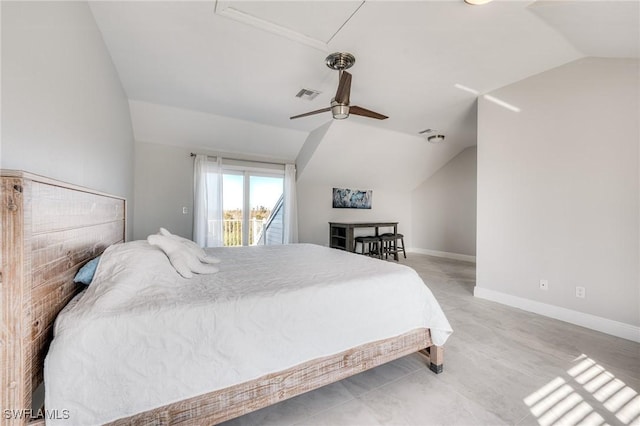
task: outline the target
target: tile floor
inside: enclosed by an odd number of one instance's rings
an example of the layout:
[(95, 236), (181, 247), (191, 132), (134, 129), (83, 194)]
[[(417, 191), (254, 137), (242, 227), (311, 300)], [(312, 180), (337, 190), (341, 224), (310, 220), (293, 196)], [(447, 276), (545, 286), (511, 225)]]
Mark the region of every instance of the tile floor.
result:
[(419, 355), (411, 355), (336, 383), (230, 421), (224, 426), (243, 425), (519, 425), (583, 424), (640, 425), (640, 344), (473, 297), (475, 264), (410, 253), (408, 259), (401, 261), (415, 269), (431, 289), (440, 303), (455, 331), (445, 346), (445, 371), (438, 376), (430, 372)]

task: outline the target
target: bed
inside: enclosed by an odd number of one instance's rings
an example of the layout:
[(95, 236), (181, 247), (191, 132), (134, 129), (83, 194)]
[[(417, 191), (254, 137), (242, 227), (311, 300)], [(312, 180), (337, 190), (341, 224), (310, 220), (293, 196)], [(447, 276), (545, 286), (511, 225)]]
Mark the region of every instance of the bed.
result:
[[(443, 343), (450, 330), (445, 320), (429, 328), (417, 317), (398, 325), (381, 313), (374, 332), (361, 325), (376, 321), (368, 307), (379, 286), (366, 287), (368, 280), (385, 274), (381, 265), (392, 267), (388, 273), (412, 277), (415, 272), (408, 268), (322, 247), (303, 245), (295, 247), (228, 249), (210, 252), (222, 258), (220, 272), (211, 276), (216, 283), (213, 287), (202, 277), (190, 280), (188, 286), (176, 287), (182, 278), (163, 279), (170, 274), (158, 263), (152, 268), (159, 274), (141, 289), (136, 283), (143, 282), (135, 273), (120, 279), (106, 297), (100, 294), (104, 284), (75, 297), (80, 289), (71, 280), (79, 266), (109, 247), (96, 273), (96, 279), (109, 282), (109, 259), (113, 257), (112, 269), (123, 259), (139, 261), (126, 250), (136, 249), (150, 262), (161, 262), (157, 252), (143, 242), (115, 244), (124, 240), (125, 203), (122, 199), (20, 172), (3, 172), (3, 208), (2, 291), (3, 322), (9, 326), (2, 328), (2, 381), (3, 391), (2, 409), (31, 408), (32, 391), (42, 381), (44, 357), (51, 346), (47, 362), (54, 372), (65, 371), (65, 357), (62, 348), (78, 341), (74, 333), (86, 328), (87, 332), (80, 341), (105, 331), (92, 316), (91, 303), (103, 306), (100, 316), (110, 312), (116, 316), (104, 319), (124, 330), (139, 314), (132, 306), (148, 310), (158, 300), (173, 300), (171, 307), (156, 307), (167, 323), (159, 327), (158, 318), (146, 322), (144, 334), (152, 333), (151, 342), (162, 342), (157, 330), (168, 327), (176, 337), (195, 323), (203, 322), (203, 312), (214, 312), (214, 326), (200, 324), (199, 333), (214, 329), (218, 334), (203, 337), (200, 342), (186, 341), (179, 345), (181, 355), (200, 345), (186, 364), (211, 361), (203, 352), (215, 341), (227, 355), (215, 361), (227, 373), (214, 377), (194, 377), (188, 365), (180, 365), (180, 373), (174, 376), (192, 378), (172, 387), (185, 388), (187, 392), (163, 394), (160, 399), (149, 398), (134, 402), (124, 411), (105, 417), (87, 417), (89, 422), (120, 424), (187, 424), (218, 423), (322, 386), (414, 352), (422, 351), (430, 368), (436, 372), (442, 371), (442, 347), (433, 343)], [(67, 382), (47, 372), (47, 407), (43, 412), (50, 423), (73, 424), (73, 413), (64, 412), (78, 396), (64, 391), (74, 386), (74, 378)], [(237, 333), (220, 325), (235, 314), (234, 324), (247, 317), (242, 310), (262, 313), (249, 321), (259, 325), (267, 317), (279, 317), (279, 326), (264, 328), (252, 335), (250, 326)], [(324, 327), (308, 330), (298, 326), (311, 321), (291, 321), (280, 314), (293, 302), (299, 309), (289, 315), (305, 315), (325, 322)], [(348, 279), (350, 288), (337, 280), (347, 266), (353, 263), (376, 272), (372, 275), (364, 274)], [(135, 372), (140, 370), (136, 360), (152, 365), (154, 360), (164, 364), (166, 359), (154, 352), (147, 358), (132, 355), (132, 345), (121, 345), (127, 348), (121, 355), (133, 360)], [(305, 289), (308, 295), (302, 296), (297, 284), (301, 270), (317, 281)], [(292, 268), (294, 251), (305, 255), (298, 259), (314, 259), (302, 268)], [(181, 308), (185, 300), (197, 305), (198, 317)], [(244, 275), (261, 277), (239, 287), (233, 284)], [(57, 326), (56, 340), (51, 344), (53, 321), (63, 308)], [(270, 280), (270, 268), (286, 271), (282, 278)], [(212, 296), (223, 304), (212, 306), (198, 302)], [(321, 257), (335, 266), (312, 269)], [(310, 303), (314, 298), (320, 307), (314, 312)], [(331, 269), (329, 276), (321, 276), (321, 269)], [(83, 350), (99, 343), (89, 340)], [(322, 314), (328, 309), (337, 309), (330, 316)], [(412, 304), (409, 292), (406, 300), (397, 303)], [(363, 306), (353, 305), (359, 296)], [(245, 340), (238, 340), (237, 334), (247, 335)], [(282, 331), (272, 336), (269, 332), (276, 329)], [(57, 211), (57, 220), (48, 217)], [(79, 405), (100, 403), (81, 401)], [(277, 345), (269, 347), (270, 341), (278, 341)], [(343, 324), (338, 334), (336, 324)], [(44, 423), (41, 418), (30, 423)], [(269, 352), (282, 351), (270, 357)]]

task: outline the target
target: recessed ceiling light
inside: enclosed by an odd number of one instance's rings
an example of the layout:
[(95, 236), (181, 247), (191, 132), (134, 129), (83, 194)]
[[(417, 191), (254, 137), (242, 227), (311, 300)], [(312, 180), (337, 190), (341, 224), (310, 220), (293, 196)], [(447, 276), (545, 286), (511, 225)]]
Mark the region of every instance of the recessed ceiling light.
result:
[(433, 135), (428, 137), (427, 140), (428, 142), (433, 143), (439, 143), (444, 142), (445, 138), (445, 136), (441, 134), (437, 134), (439, 135)]
[(464, 0), (465, 2), (466, 3), (472, 5), (483, 5), (488, 3), (492, 1), (493, 0)]

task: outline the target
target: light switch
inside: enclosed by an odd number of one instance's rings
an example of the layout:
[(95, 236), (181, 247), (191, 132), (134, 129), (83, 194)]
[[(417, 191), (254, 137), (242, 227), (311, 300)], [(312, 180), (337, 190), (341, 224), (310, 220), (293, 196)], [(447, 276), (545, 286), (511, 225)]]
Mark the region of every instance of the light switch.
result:
[(186, 215), (187, 213), (188, 215), (188, 208), (186, 207), (182, 207), (182, 213)]

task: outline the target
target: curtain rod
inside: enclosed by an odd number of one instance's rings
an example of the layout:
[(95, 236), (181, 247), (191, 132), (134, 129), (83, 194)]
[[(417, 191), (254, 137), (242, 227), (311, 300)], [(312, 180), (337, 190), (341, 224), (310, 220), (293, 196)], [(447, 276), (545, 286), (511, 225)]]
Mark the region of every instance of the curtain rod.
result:
[[(235, 158), (219, 156), (230, 160), (237, 161), (243, 161), (257, 163), (267, 164), (283, 166), (287, 164), (285, 163), (281, 163), (264, 161), (254, 160), (239, 159)], [(193, 153), (190, 153), (190, 157), (194, 157), (198, 154)], [(213, 156), (207, 155), (207, 157), (215, 157), (217, 158), (218, 156)]]

